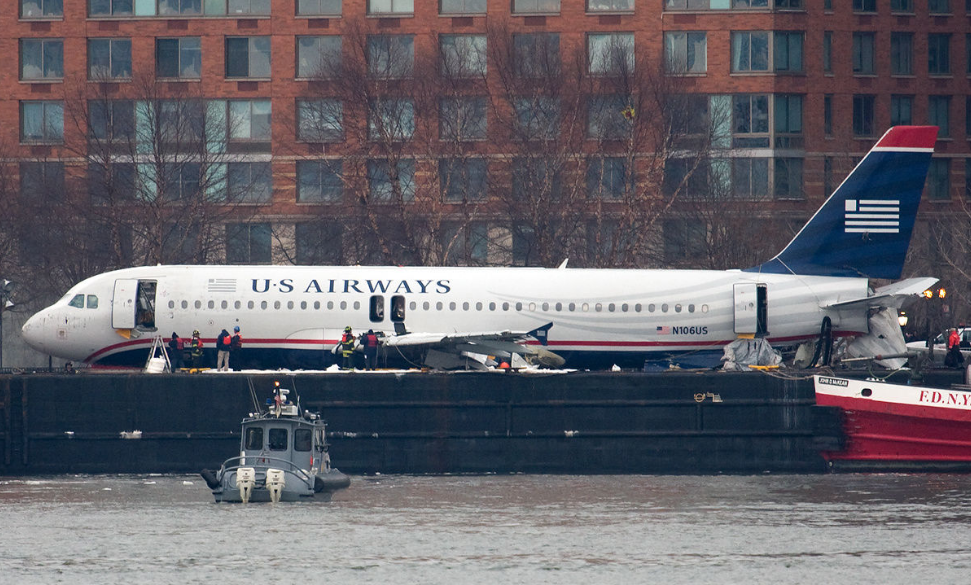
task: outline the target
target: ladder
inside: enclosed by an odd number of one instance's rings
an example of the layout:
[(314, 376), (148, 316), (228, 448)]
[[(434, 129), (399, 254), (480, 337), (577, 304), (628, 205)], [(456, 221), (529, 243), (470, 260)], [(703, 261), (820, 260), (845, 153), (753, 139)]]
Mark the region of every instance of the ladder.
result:
[[(172, 367), (165, 348), (165, 343), (161, 335), (157, 335), (154, 339), (145, 365), (145, 373), (152, 373), (172, 372)], [(163, 364), (161, 368), (157, 365), (160, 363)], [(157, 356), (160, 351), (161, 356)]]

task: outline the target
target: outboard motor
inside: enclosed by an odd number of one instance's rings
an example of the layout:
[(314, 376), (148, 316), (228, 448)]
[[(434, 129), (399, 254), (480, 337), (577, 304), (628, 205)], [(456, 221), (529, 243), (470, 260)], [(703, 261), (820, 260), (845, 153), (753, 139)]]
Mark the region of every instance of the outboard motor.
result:
[(280, 501), (283, 490), (285, 486), (285, 474), (283, 470), (270, 468), (266, 473), (266, 486), (270, 495), (271, 502), (276, 503)]
[(246, 467), (237, 469), (236, 480), (239, 489), (240, 497), (243, 503), (248, 503), (252, 494), (252, 491), (255, 485), (255, 469), (250, 467)]

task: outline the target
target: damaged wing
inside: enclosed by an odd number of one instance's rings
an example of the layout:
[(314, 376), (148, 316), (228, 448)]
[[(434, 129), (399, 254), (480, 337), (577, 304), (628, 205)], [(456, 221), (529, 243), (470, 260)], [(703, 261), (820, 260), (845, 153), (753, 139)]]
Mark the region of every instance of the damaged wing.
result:
[(828, 305), (823, 308), (842, 309), (861, 306), (876, 307), (899, 308), (904, 302), (921, 294), (936, 283), (939, 279), (932, 277), (922, 277), (903, 280), (874, 290), (872, 295), (862, 298), (839, 302)]
[[(455, 353), (469, 353), (495, 355), (500, 354), (518, 354), (535, 358), (543, 365), (559, 368), (564, 362), (563, 358), (545, 349), (548, 331), (552, 326), (552, 322), (529, 331), (515, 331), (511, 330), (495, 331), (441, 333), (400, 331), (383, 339), (387, 347), (427, 349)], [(539, 340), (541, 347), (528, 344), (531, 339)]]

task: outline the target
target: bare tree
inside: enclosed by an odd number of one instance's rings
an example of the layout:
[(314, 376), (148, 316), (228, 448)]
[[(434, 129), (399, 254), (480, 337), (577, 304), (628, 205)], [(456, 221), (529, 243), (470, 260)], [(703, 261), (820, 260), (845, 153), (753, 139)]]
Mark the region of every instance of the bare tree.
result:
[[(66, 102), (65, 117), (80, 139), (66, 143), (66, 148), (85, 159), (86, 195), (78, 200), (79, 216), (103, 229), (114, 266), (163, 263), (206, 263), (220, 260), (226, 245), (224, 225), (230, 220), (245, 221), (270, 200), (269, 163), (253, 166), (245, 156), (258, 140), (250, 140), (256, 131), (265, 135), (265, 150), (269, 152), (269, 101), (261, 117), (252, 101), (204, 100), (185, 84), (160, 84), (152, 75), (133, 78), (123, 97), (118, 97), (115, 84), (106, 81), (76, 84), (74, 95)], [(238, 145), (233, 140), (243, 135)]]

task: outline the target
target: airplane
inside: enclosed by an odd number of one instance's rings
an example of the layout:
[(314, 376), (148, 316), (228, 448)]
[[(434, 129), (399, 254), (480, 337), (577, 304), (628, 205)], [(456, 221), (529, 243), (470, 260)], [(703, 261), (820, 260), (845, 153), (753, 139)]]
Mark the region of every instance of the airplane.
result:
[(383, 336), (386, 358), (408, 365), (441, 364), (443, 357), (521, 356), (546, 365), (574, 368), (642, 367), (647, 358), (708, 351), (718, 353), (738, 338), (763, 338), (775, 347), (791, 348), (830, 332), (833, 337), (867, 336), (869, 314), (881, 308), (896, 307), (936, 282), (935, 278), (912, 278), (872, 290), (869, 279), (900, 279), (937, 133), (934, 126), (891, 127), (782, 251), (764, 264), (740, 270), (588, 269), (502, 267), (249, 266), (165, 265), (128, 268), (93, 276), (72, 287), (59, 301), (33, 315), (22, 328), (23, 339), (34, 349), (56, 357), (92, 364), (143, 366), (154, 338), (176, 332), (186, 339), (197, 328), (210, 352), (219, 330), (241, 326), (244, 345), (234, 367), (313, 367), (336, 362), (333, 351), (346, 325), (358, 335), (371, 328)]

